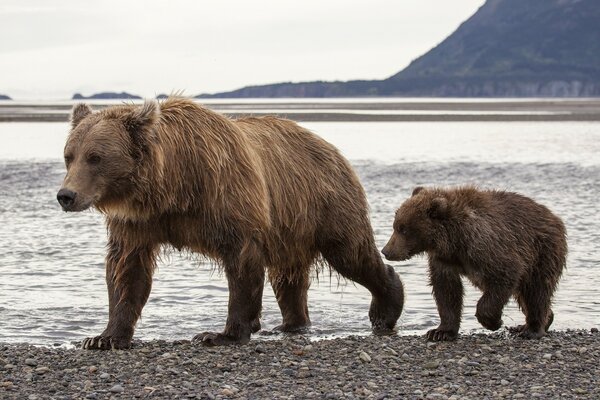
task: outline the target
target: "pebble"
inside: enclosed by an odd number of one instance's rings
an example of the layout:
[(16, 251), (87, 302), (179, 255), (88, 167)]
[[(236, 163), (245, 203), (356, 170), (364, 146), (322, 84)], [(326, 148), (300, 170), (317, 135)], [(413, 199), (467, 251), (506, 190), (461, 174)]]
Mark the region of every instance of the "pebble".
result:
[(543, 359), (549, 360), (552, 359), (552, 354), (548, 353), (546, 353), (543, 355)]
[(99, 378), (105, 380), (110, 378), (110, 374), (109, 374), (105, 372), (105, 373), (100, 374)]
[(436, 369), (439, 367), (440, 363), (440, 361), (436, 360), (432, 360), (434, 361), (427, 362), (424, 366), (425, 369)]
[(25, 360), (25, 364), (29, 366), (33, 366), (34, 367), (38, 365), (37, 360), (36, 360), (32, 358), (26, 358)]
[(115, 393), (120, 393), (124, 392), (124, 388), (121, 385), (117, 384), (110, 388), (110, 392)]
[(504, 379), (501, 379), (501, 385), (506, 386), (510, 384), (510, 382)]
[(363, 351), (360, 351), (359, 355), (359, 359), (364, 362), (366, 363), (370, 363), (371, 362), (371, 358), (369, 354)]

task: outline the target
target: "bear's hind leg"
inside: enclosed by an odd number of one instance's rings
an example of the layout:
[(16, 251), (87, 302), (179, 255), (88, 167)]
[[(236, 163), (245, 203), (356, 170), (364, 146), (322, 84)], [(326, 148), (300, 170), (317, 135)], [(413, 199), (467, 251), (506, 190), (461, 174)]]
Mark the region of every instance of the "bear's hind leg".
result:
[[(243, 258), (236, 256), (224, 261), (224, 267), (228, 283), (229, 292), (228, 315), (224, 331), (220, 333), (212, 332), (204, 332), (194, 336), (193, 341), (208, 346), (247, 344), (250, 340), (251, 334), (260, 329), (260, 320), (265, 273), (261, 257), (247, 257)], [(255, 250), (248, 253), (258, 254)]]
[(404, 301), (404, 290), (403, 285), (398, 275), (392, 267), (384, 264), (374, 243), (370, 242), (357, 248), (352, 248), (346, 243), (352, 243), (351, 238), (336, 245), (329, 244), (321, 247), (321, 253), (333, 269), (344, 277), (360, 284), (367, 288), (373, 294), (369, 312), (369, 316), (374, 332), (379, 333), (387, 333), (393, 330), (397, 321), (402, 313)]
[(283, 320), (282, 324), (273, 329), (284, 332), (299, 332), (304, 330), (311, 326), (308, 308), (308, 291), (310, 283), (309, 267), (299, 268), (303, 272), (292, 278), (275, 275), (270, 277), (271, 284), (275, 293), (276, 298), (282, 314)]
[(518, 326), (510, 331), (526, 339), (538, 339), (544, 336), (552, 323), (554, 318), (554, 314), (551, 309), (551, 295), (546, 288), (535, 288), (530, 285), (524, 285), (521, 289), (518, 298), (519, 303), (526, 317), (526, 324)]
[(85, 339), (82, 345), (83, 349), (97, 349), (102, 350), (130, 348), (135, 325), (148, 298), (151, 290), (153, 273), (155, 265), (156, 247), (152, 246), (127, 250), (123, 243), (116, 244), (112, 239), (109, 243), (109, 249), (106, 262), (106, 279), (109, 297), (109, 322), (103, 333), (98, 336)]

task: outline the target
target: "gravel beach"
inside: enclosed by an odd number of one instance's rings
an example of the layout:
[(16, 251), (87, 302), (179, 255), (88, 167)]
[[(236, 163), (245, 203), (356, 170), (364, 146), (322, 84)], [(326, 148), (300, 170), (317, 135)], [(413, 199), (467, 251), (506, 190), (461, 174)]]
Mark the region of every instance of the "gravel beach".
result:
[(552, 332), (540, 341), (527, 341), (509, 336), (505, 333), (463, 335), (454, 343), (427, 343), (423, 336), (386, 336), (350, 337), (312, 342), (303, 336), (292, 336), (278, 340), (254, 340), (246, 346), (207, 348), (184, 341), (159, 341), (135, 342), (133, 349), (126, 351), (87, 351), (76, 349), (37, 347), (26, 344), (0, 344), (0, 399), (15, 399), (199, 398), (216, 399), (342, 399), (366, 398), (371, 399), (432, 399), (535, 398), (600, 399), (600, 335), (596, 328), (584, 331)]

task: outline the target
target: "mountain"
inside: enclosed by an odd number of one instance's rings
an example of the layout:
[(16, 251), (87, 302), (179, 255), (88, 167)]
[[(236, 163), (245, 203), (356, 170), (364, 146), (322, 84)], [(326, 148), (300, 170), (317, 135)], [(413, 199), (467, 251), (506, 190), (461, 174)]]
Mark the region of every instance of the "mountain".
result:
[(0, 100), (12, 100), (9, 96), (1, 94), (0, 95)]
[(230, 92), (197, 96), (202, 97), (342, 97), (365, 96), (445, 96), (468, 97), (585, 97), (600, 96), (600, 0), (488, 0), (473, 16), (460, 25), (458, 29), (437, 46), (412, 62), (408, 67), (384, 80), (361, 80), (345, 82), (320, 82), (286, 83), (247, 87)]
[(142, 99), (142, 97), (125, 92), (118, 93), (114, 92), (100, 92), (102, 93), (97, 93), (90, 96), (84, 96), (79, 93), (75, 93), (72, 98), (72, 100), (87, 100), (91, 99), (98, 100), (103, 99), (101, 100), (122, 99), (128, 100), (131, 99)]

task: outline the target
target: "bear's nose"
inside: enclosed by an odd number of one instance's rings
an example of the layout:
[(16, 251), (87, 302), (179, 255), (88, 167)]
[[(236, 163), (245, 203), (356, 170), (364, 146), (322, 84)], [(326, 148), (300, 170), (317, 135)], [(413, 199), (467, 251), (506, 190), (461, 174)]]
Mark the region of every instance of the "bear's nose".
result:
[(66, 210), (67, 209), (71, 206), (73, 205), (76, 195), (76, 193), (70, 190), (63, 188), (58, 191), (57, 195), (57, 199), (62, 208)]

